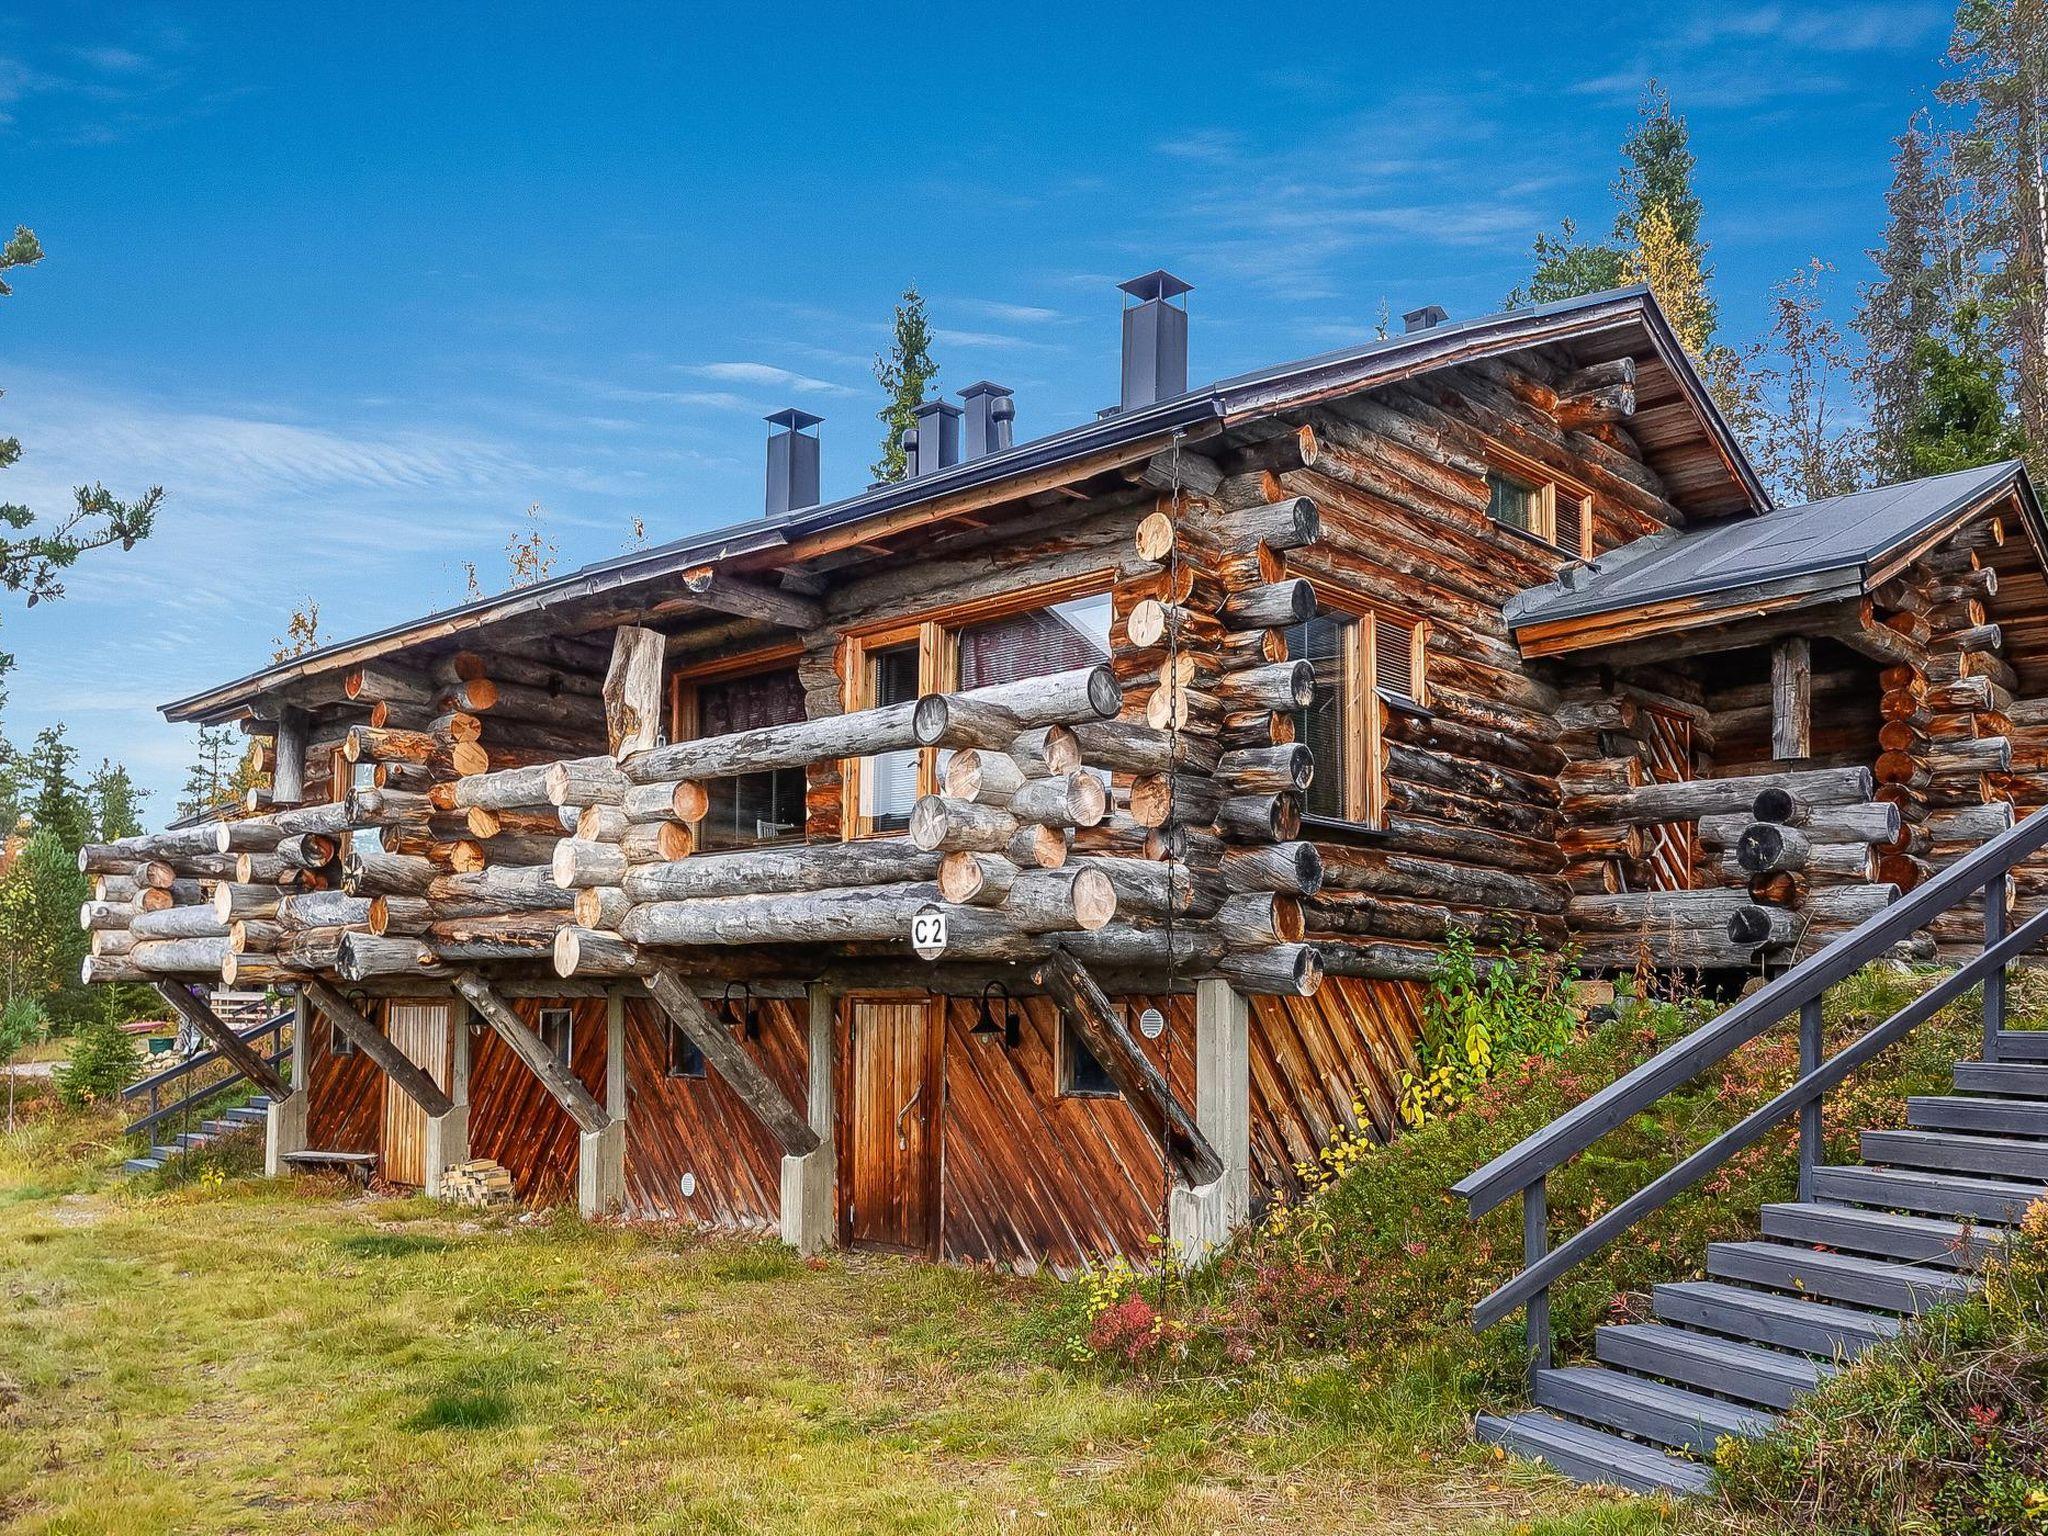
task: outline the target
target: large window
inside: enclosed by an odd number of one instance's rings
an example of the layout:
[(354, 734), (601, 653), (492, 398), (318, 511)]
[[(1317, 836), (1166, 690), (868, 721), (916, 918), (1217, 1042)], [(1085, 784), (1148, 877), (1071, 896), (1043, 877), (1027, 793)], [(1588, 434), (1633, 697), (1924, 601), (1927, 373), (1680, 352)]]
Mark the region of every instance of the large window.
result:
[(1488, 516), (1493, 521), (1583, 557), (1593, 554), (1592, 499), (1587, 492), (1532, 464), (1518, 463), (1510, 468), (1492, 468), (1485, 475), (1489, 499)]
[[(698, 848), (708, 851), (744, 847), (802, 838), (804, 831), (806, 786), (804, 769), (795, 767), (734, 776), (707, 782), (708, 811), (699, 829)], [(803, 690), (795, 667), (784, 668), (699, 685), (695, 690), (695, 737), (710, 737), (802, 720), (806, 714)]]
[[(1022, 595), (1012, 604), (950, 622), (924, 620), (853, 638), (846, 701), (851, 710), (915, 701), (923, 693), (978, 688), (1076, 669), (1108, 659), (1111, 602), (1106, 590), (1072, 596)], [(849, 764), (849, 836), (902, 831), (918, 795), (938, 789), (944, 754), (934, 750), (905, 750), (861, 759)]]
[(1314, 777), (1302, 800), (1306, 814), (1378, 827), (1384, 822), (1385, 794), (1380, 721), (1386, 703), (1418, 706), (1422, 703), (1424, 630), (1416, 621), (1369, 610), (1333, 610), (1327, 605), (1314, 618), (1284, 630), (1289, 659), (1310, 661), (1316, 678), (1312, 704), (1292, 714), (1295, 739), (1309, 747), (1315, 759)]

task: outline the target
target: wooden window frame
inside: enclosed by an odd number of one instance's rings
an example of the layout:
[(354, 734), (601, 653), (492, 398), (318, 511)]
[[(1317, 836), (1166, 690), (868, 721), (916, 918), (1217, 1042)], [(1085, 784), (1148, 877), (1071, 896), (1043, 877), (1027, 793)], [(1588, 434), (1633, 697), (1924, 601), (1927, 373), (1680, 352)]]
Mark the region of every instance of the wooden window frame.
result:
[[(665, 1079), (675, 1081), (698, 1081), (708, 1078), (708, 1064), (701, 1050), (673, 1019), (663, 1019), (666, 1029), (663, 1074)], [(676, 1046), (678, 1039), (684, 1043), (694, 1058), (694, 1070), (678, 1070)]]
[[(1073, 1067), (1075, 1049), (1085, 1052), (1093, 1059), (1093, 1055), (1071, 1021), (1063, 1013), (1058, 1015), (1055, 1042), (1054, 1085), (1056, 1098), (1098, 1102), (1123, 1100), (1124, 1094), (1112, 1081), (1104, 1088), (1079, 1088), (1074, 1085)], [(1128, 1020), (1128, 1006), (1117, 1004), (1117, 1009)], [(1097, 1069), (1107, 1080), (1110, 1076), (1098, 1060)]]
[(571, 1007), (551, 1007), (540, 1009), (537, 1014), (534, 1032), (544, 1045), (548, 1045), (546, 1033), (550, 1015), (559, 1015), (563, 1018), (565, 1051), (557, 1053), (549, 1046), (550, 1052), (565, 1069), (570, 1069), (573, 1063), (575, 1043), (575, 1010)]
[[(870, 707), (873, 691), (872, 660), (877, 653), (915, 642), (918, 648), (919, 693), (949, 692), (958, 687), (959, 633), (982, 624), (1113, 591), (1116, 571), (1107, 567), (1052, 582), (1039, 584), (913, 616), (850, 629), (842, 636), (839, 660), (842, 708), (849, 713)], [(877, 833), (862, 809), (864, 758), (842, 759), (842, 838), (849, 841), (874, 836), (899, 836), (900, 832)], [(919, 748), (918, 794), (938, 793), (940, 748)]]
[[(1488, 470), (1533, 487), (1536, 494), (1531, 529), (1522, 530), (1488, 517), (1493, 526), (1540, 541), (1547, 546), (1581, 558), (1590, 558), (1594, 552), (1594, 498), (1585, 486), (1549, 467), (1505, 449), (1491, 449), (1487, 455)], [(1569, 542), (1559, 539), (1560, 509), (1566, 510), (1565, 525), (1573, 533)]]
[(1426, 708), (1428, 688), (1426, 661), (1429, 621), (1418, 614), (1367, 601), (1322, 578), (1310, 576), (1320, 613), (1344, 620), (1341, 651), (1343, 677), (1340, 693), (1340, 727), (1346, 746), (1342, 798), (1344, 815), (1338, 819), (1371, 830), (1384, 829), (1387, 807), (1384, 721), (1388, 705), (1378, 685), (1377, 651), (1380, 620), (1409, 626), (1411, 694), (1407, 702)]
[(696, 695), (700, 684), (731, 681), (762, 673), (784, 669), (799, 663), (805, 650), (801, 642), (786, 642), (672, 670), (669, 677), (669, 741), (674, 742), (696, 739), (698, 728)]

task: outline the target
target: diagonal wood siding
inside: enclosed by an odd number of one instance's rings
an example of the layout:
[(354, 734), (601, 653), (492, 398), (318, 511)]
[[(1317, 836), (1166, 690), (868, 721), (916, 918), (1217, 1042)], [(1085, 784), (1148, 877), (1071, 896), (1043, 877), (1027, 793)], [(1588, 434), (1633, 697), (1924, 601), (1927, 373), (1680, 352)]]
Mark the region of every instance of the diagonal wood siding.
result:
[[(635, 1000), (628, 1003), (626, 1043), (629, 1109), (625, 1162), (628, 1215), (648, 1217), (685, 1217), (736, 1230), (764, 1230), (779, 1221), (780, 1146), (714, 1070), (701, 1079), (667, 1077), (666, 1019), (651, 1001)], [(790, 1101), (801, 1108), (806, 1103), (806, 1003), (780, 1000), (759, 1002), (760, 1038), (747, 1046)], [(695, 1174), (695, 1194), (685, 1199), (680, 1190), (684, 1173)]]
[[(574, 1201), (578, 1160), (578, 1127), (494, 1030), (485, 1029), (471, 1038), (469, 1137), (471, 1156), (496, 1160), (510, 1172), (518, 1198), (529, 1206), (545, 1206)], [(543, 1008), (569, 1006), (574, 1013), (571, 1070), (601, 1105), (605, 1101), (606, 1001), (587, 998), (558, 1003), (521, 998), (512, 1007), (529, 1028), (535, 1028)]]
[(370, 1058), (360, 1053), (338, 1057), (333, 1052), (334, 1027), (321, 1011), (309, 1008), (306, 1033), (309, 1047), (308, 1068), (307, 1143), (313, 1150), (375, 1153), (381, 1150), (385, 1077)]

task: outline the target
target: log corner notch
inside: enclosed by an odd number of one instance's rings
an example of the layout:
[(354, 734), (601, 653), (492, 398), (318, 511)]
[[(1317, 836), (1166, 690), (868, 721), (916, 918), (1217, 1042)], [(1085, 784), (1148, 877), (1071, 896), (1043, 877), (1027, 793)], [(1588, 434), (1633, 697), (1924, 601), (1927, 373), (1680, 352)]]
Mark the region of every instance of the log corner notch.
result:
[[(203, 1001), (182, 984), (159, 980), (154, 988), (175, 1011), (204, 1037), (238, 1070), (274, 1099), (284, 1099), (293, 1093), (290, 1084)], [(303, 1042), (294, 1039), (294, 1051), (303, 1050)]]
[(664, 1013), (691, 1040), (709, 1064), (780, 1144), (785, 1156), (802, 1158), (818, 1150), (823, 1140), (801, 1112), (790, 1103), (759, 1063), (716, 1021), (688, 985), (671, 968), (657, 967), (645, 979), (646, 987)]
[(1227, 1165), (1187, 1109), (1177, 1101), (1163, 1075), (1133, 1039), (1125, 1022), (1087, 970), (1070, 954), (1058, 947), (1034, 969), (1032, 981), (1046, 990), (1069, 1018), (1089, 1049), (1145, 1125), (1148, 1133), (1162, 1138), (1170, 1158), (1187, 1185), (1198, 1188), (1213, 1184), (1224, 1176)]

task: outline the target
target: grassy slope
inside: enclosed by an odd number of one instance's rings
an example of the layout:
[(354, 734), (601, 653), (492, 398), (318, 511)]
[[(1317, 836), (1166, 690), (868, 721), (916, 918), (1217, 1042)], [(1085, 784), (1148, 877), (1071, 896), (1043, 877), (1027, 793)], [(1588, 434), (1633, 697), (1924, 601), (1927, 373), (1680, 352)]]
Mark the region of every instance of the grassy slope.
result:
[[(1700, 1517), (1584, 1495), (1466, 1446), (1467, 1414), (1516, 1392), (1513, 1329), (1476, 1341), (1462, 1322), (1471, 1299), (1508, 1272), (1517, 1247), (1512, 1209), (1475, 1229), (1444, 1192), (1448, 1183), (1683, 1026), (1675, 1016), (1612, 1024), (1557, 1063), (1501, 1083), (1471, 1112), (1372, 1154), (1286, 1233), (1253, 1240), (1224, 1272), (1167, 1294), (1189, 1346), (1138, 1371), (1066, 1364), (1083, 1324), (1077, 1288), (875, 1258), (795, 1262), (773, 1247), (552, 1222), (462, 1221), (424, 1202), (344, 1198), (333, 1186), (272, 1187), (240, 1176), (168, 1187), (108, 1182), (106, 1125), (42, 1119), (0, 1147), (0, 1516), (23, 1531), (552, 1529), (890, 1531), (975, 1529), (1632, 1532), (1671, 1529)], [(1764, 1042), (1555, 1181), (1559, 1228), (1614, 1199), (1784, 1081), (1788, 1047)], [(1607, 1315), (1615, 1291), (1694, 1269), (1707, 1236), (1741, 1229), (1760, 1199), (1783, 1191), (1782, 1157), (1747, 1163), (1566, 1287), (1558, 1312), (1572, 1337)], [(1971, 1026), (1954, 1017), (1930, 1027), (1832, 1110), (1838, 1131), (1897, 1118), (1901, 1091), (1941, 1085)], [(1837, 1036), (1888, 1010), (1908, 984), (1880, 977), (1836, 1001)]]

